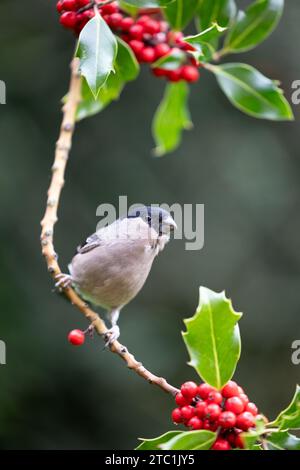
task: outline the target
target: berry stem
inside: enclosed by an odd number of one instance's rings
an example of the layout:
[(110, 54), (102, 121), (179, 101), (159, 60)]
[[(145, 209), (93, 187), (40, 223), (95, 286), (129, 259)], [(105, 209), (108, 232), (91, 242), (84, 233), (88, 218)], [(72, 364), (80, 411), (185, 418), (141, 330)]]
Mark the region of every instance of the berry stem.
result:
[[(54, 163), (52, 167), (52, 176), (48, 192), (47, 203), (45, 213), (41, 223), (42, 228), (41, 239), (42, 253), (46, 261), (48, 271), (54, 280), (57, 275), (62, 273), (57, 260), (57, 255), (54, 246), (53, 238), (54, 232), (54, 227), (57, 221), (57, 215), (61, 193), (64, 183), (65, 172), (71, 146), (76, 120), (76, 114), (78, 105), (81, 99), (81, 76), (79, 70), (79, 58), (74, 58), (71, 64), (71, 77), (69, 89), (66, 101), (63, 107), (63, 118), (59, 137), (56, 146)], [(168, 383), (165, 378), (159, 377), (149, 371), (128, 351), (126, 347), (115, 341), (110, 346), (110, 351), (118, 355), (124, 360), (128, 367), (134, 371), (149, 383), (156, 385), (166, 392), (174, 396), (180, 391)], [(67, 287), (62, 290), (66, 297), (86, 318), (90, 323), (90, 329), (94, 329), (104, 340), (108, 330), (104, 322), (97, 313), (92, 310), (86, 302), (80, 298), (73, 288)]]

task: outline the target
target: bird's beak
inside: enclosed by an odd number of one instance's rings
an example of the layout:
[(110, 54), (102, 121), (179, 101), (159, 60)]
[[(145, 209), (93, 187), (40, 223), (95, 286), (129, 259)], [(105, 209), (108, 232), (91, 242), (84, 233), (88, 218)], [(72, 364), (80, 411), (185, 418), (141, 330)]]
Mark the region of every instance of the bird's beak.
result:
[(177, 225), (174, 220), (171, 216), (170, 216), (165, 219), (165, 224), (167, 224), (170, 228), (170, 230), (175, 230), (177, 229)]

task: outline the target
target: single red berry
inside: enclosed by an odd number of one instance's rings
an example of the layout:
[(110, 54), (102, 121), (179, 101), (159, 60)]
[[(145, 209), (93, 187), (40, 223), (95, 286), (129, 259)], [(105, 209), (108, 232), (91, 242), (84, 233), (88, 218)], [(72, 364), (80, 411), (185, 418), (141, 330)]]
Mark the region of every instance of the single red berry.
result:
[(66, 28), (70, 29), (74, 29), (76, 27), (77, 23), (77, 16), (75, 12), (67, 11), (69, 12), (65, 12), (61, 15), (59, 20), (62, 25)]
[(207, 419), (203, 420), (203, 429), (206, 430), (211, 430), (212, 423), (208, 420), (210, 419)]
[(223, 400), (222, 394), (216, 391), (211, 391), (208, 395), (207, 399), (207, 403), (212, 403), (221, 404)]
[(75, 346), (79, 346), (83, 344), (85, 341), (85, 335), (83, 331), (78, 329), (74, 329), (76, 330), (72, 330), (68, 335), (68, 340), (71, 344)]
[(237, 434), (236, 431), (231, 431), (225, 434), (225, 435), (228, 442), (234, 447), (235, 447), (236, 443)]
[(221, 427), (225, 428), (225, 429), (234, 427), (236, 423), (237, 419), (235, 414), (233, 412), (227, 411), (225, 411), (220, 414), (218, 422)]
[(188, 421), (187, 426), (192, 428), (194, 430), (198, 430), (202, 429), (203, 425), (202, 420), (195, 416)]
[(182, 394), (181, 392), (178, 392), (175, 398), (175, 401), (178, 406), (185, 406), (190, 404), (190, 400), (185, 398)]
[(202, 418), (206, 416), (207, 412), (207, 405), (205, 401), (201, 401), (196, 404), (196, 413), (198, 417)]
[(102, 8), (101, 6), (101, 11), (103, 14), (107, 14), (110, 15), (115, 13), (119, 11), (118, 5), (117, 2), (113, 2), (113, 3), (105, 5)]
[(239, 396), (239, 397), (242, 401), (243, 402), (245, 407), (246, 407), (249, 402), (249, 399), (247, 395), (243, 393), (242, 392)]
[(132, 38), (140, 40), (143, 38), (144, 33), (144, 29), (142, 25), (138, 24), (133, 24), (129, 29), (129, 33)]
[(245, 411), (247, 411), (253, 414), (253, 416), (256, 416), (258, 412), (258, 408), (257, 407), (254, 403), (250, 402), (246, 405)]
[(123, 15), (121, 13), (115, 12), (117, 13), (113, 13), (109, 16), (108, 21), (109, 26), (114, 29), (118, 29), (121, 28), (121, 24), (123, 19)]
[(181, 69), (179, 68), (180, 69), (170, 70), (167, 73), (167, 78), (172, 82), (179, 82), (181, 79)]
[(236, 414), (239, 414), (243, 412), (245, 407), (243, 401), (238, 397), (232, 397), (227, 399), (225, 405), (225, 409), (226, 411), (230, 411)]
[(221, 451), (230, 450), (231, 448), (230, 444), (229, 443), (226, 439), (220, 438), (218, 438), (213, 445), (211, 449), (214, 450)]
[(203, 383), (198, 386), (198, 393), (200, 397), (204, 400), (206, 400), (211, 392), (216, 391), (212, 386), (206, 383)]
[(155, 67), (157, 68), (152, 68), (152, 73), (157, 77), (163, 77), (167, 75), (167, 71), (166, 70), (162, 68), (159, 68)]
[(165, 43), (160, 43), (162, 44), (157, 44), (155, 47), (155, 51), (156, 57), (157, 59), (162, 57), (166, 55), (170, 52), (171, 49), (169, 45)]
[(151, 19), (148, 20), (148, 21), (143, 24), (144, 30), (147, 34), (148, 33), (152, 35), (156, 34), (160, 32), (160, 25), (158, 21)]
[(230, 381), (223, 387), (222, 392), (223, 397), (228, 398), (230, 398), (234, 396), (238, 396), (239, 394), (238, 386), (235, 381)]
[(207, 405), (206, 410), (206, 417), (211, 421), (216, 421), (219, 417), (221, 413), (221, 409), (219, 405), (214, 403), (210, 403), (212, 404)]
[(188, 82), (192, 83), (198, 81), (200, 74), (198, 70), (195, 66), (191, 65), (184, 65), (181, 70), (181, 75), (182, 79)]
[(151, 17), (147, 15), (144, 15), (140, 16), (137, 20), (137, 24), (139, 24), (143, 26), (150, 20), (151, 20)]
[(77, 9), (77, 4), (76, 0), (63, 0), (63, 9), (66, 11), (76, 11)]
[(155, 52), (154, 48), (149, 46), (150, 47), (144, 47), (142, 51), (141, 51), (139, 55), (139, 59), (143, 62), (147, 63), (151, 63), (154, 62), (155, 58)]
[(183, 419), (188, 421), (189, 420), (194, 416), (194, 412), (195, 408), (192, 406), (188, 405), (181, 408), (181, 414)]
[(179, 408), (175, 408), (172, 412), (172, 414), (171, 414), (173, 422), (177, 424), (181, 423), (183, 420), (181, 413), (181, 410)]
[(125, 17), (121, 20), (120, 25), (121, 29), (124, 31), (129, 31), (130, 28), (134, 25), (134, 21), (133, 18), (129, 17)]
[(188, 399), (193, 399), (197, 394), (198, 388), (195, 382), (191, 381), (186, 381), (188, 382), (183, 383), (181, 387), (181, 392), (184, 397)]
[(236, 427), (243, 430), (243, 431), (247, 431), (249, 428), (254, 427), (255, 423), (255, 419), (252, 413), (245, 411), (238, 416), (236, 422)]
[(237, 437), (236, 435), (235, 444), (234, 442), (235, 447), (242, 449), (246, 446), (245, 445), (244, 440), (242, 436), (242, 432), (238, 432)]
[(63, 0), (59, 0), (61, 1), (58, 1), (56, 5), (56, 10), (57, 8), (58, 13), (62, 13), (64, 9), (63, 4), (64, 3)]
[(131, 40), (130, 39), (129, 44), (133, 51), (138, 57), (139, 55), (144, 48), (144, 43), (142, 41), (136, 40)]

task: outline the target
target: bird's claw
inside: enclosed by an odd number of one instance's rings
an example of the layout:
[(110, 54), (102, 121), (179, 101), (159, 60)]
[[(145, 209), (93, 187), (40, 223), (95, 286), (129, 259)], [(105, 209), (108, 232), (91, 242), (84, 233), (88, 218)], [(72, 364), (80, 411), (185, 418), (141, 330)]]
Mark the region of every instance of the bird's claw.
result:
[(57, 280), (57, 282), (55, 284), (55, 288), (60, 290), (62, 289), (66, 289), (72, 286), (72, 279), (71, 275), (62, 273), (55, 275), (55, 280)]
[(105, 342), (105, 346), (106, 348), (111, 346), (115, 340), (116, 341), (119, 338), (120, 334), (120, 330), (118, 326), (116, 325), (115, 325), (105, 333), (103, 337)]

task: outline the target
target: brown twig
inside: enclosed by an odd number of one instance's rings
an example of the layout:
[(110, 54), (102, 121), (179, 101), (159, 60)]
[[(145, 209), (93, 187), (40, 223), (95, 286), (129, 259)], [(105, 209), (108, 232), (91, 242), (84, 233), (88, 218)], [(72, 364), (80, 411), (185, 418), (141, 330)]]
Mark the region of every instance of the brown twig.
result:
[[(75, 127), (76, 115), (77, 107), (80, 101), (81, 93), (81, 77), (79, 71), (79, 62), (76, 57), (71, 64), (71, 78), (69, 90), (66, 102), (63, 107), (63, 119), (60, 131), (60, 135), (56, 145), (56, 149), (54, 163), (52, 167), (52, 177), (48, 193), (47, 205), (44, 217), (41, 222), (42, 230), (41, 237), (42, 253), (45, 258), (48, 269), (53, 279), (61, 272), (57, 259), (53, 241), (54, 227), (57, 221), (57, 214), (61, 192), (64, 185), (64, 176), (67, 162), (72, 142), (72, 138)], [(174, 396), (180, 391), (171, 385), (164, 379), (153, 374), (149, 371), (128, 351), (126, 347), (115, 341), (110, 347), (110, 351), (116, 354), (122, 358), (130, 369), (134, 370), (137, 374), (152, 384), (156, 385), (166, 392)], [(101, 337), (105, 337), (108, 331), (104, 322), (77, 294), (70, 286), (62, 291), (72, 304), (80, 310)]]

